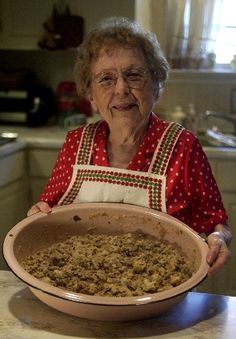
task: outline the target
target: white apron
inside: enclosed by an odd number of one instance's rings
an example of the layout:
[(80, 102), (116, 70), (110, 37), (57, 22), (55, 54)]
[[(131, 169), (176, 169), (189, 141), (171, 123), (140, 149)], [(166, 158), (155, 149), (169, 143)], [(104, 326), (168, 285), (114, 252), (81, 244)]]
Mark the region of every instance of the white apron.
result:
[(175, 123), (170, 123), (164, 132), (155, 150), (151, 163), (147, 172), (136, 171), (116, 168), (90, 165), (95, 134), (98, 127), (101, 122), (100, 121), (95, 124), (91, 124), (84, 127), (77, 153), (71, 181), (66, 191), (60, 200), (58, 205), (63, 205), (82, 202), (115, 202), (132, 204), (147, 207), (161, 211), (166, 213), (166, 170), (174, 148), (177, 141), (183, 129), (183, 127)]

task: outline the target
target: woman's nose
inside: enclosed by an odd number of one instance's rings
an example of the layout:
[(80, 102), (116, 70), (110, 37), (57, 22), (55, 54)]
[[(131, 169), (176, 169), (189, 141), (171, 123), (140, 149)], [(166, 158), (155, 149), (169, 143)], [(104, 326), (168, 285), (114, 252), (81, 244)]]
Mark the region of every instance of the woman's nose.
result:
[(116, 81), (115, 88), (115, 93), (120, 94), (128, 93), (130, 92), (130, 88), (127, 82), (123, 76), (119, 76)]

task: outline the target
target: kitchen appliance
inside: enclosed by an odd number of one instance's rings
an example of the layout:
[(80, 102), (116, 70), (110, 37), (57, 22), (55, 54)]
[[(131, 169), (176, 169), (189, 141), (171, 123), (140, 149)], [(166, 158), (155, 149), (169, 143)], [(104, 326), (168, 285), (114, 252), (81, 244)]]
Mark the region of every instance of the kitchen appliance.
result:
[(0, 92), (0, 123), (14, 124), (18, 124), (25, 125), (31, 127), (43, 125), (47, 122), (54, 112), (53, 97), (51, 89), (46, 87), (40, 86), (31, 86), (30, 88), (24, 89), (19, 89), (9, 88), (5, 89), (1, 87)]

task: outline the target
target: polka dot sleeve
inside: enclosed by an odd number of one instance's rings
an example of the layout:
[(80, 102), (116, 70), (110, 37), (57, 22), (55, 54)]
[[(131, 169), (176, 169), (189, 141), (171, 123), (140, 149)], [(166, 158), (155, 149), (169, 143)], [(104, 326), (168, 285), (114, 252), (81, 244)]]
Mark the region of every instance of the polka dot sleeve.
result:
[(40, 201), (44, 201), (48, 203), (51, 207), (57, 204), (69, 185), (71, 179), (73, 168), (75, 161), (76, 153), (82, 132), (82, 128), (79, 128), (74, 131), (68, 132), (66, 139), (59, 153), (55, 164), (50, 177), (42, 193), (39, 198)]
[(222, 202), (221, 196), (206, 155), (203, 150), (198, 140), (194, 139), (193, 143), (185, 160), (186, 161), (185, 165), (184, 178), (185, 188), (190, 204), (188, 208), (188, 224), (194, 229), (199, 232), (208, 232), (212, 230), (217, 223), (225, 223), (227, 219), (227, 215)]

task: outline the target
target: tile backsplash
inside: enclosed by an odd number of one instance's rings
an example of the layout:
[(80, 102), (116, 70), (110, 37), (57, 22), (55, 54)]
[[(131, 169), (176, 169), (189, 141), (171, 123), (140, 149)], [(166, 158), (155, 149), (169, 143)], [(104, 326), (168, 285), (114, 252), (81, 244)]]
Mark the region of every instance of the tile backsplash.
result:
[(170, 112), (174, 110), (176, 106), (180, 106), (187, 115), (189, 104), (193, 104), (196, 111), (199, 117), (200, 123), (200, 129), (205, 129), (206, 125), (203, 119), (203, 113), (207, 110), (213, 110), (236, 115), (235, 106), (233, 104), (233, 98), (235, 97), (236, 83), (236, 73), (228, 72), (186, 71), (182, 70), (172, 70), (163, 93), (155, 109), (155, 111), (160, 113), (163, 118), (168, 118)]

